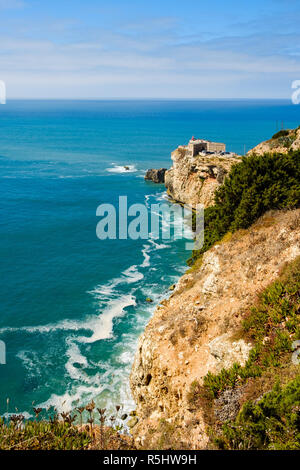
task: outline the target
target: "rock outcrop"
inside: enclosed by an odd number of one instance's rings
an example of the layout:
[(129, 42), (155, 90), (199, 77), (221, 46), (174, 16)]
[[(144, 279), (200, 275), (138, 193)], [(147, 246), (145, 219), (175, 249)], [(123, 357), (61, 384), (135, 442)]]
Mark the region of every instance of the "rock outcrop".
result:
[(261, 143), (249, 151), (248, 154), (249, 155), (253, 153), (261, 155), (267, 152), (287, 154), (289, 151), (298, 150), (300, 149), (300, 126), (296, 129), (288, 130), (282, 130), (277, 133), (270, 139)]
[[(140, 338), (131, 374), (131, 385), (132, 393), (137, 405), (137, 419), (132, 431), (136, 445), (142, 448), (157, 448), (158, 443), (164, 449), (162, 426), (174, 438), (173, 447), (177, 435), (182, 447), (187, 443), (190, 449), (206, 449), (208, 440), (203, 409), (193, 407), (188, 399), (188, 395), (194, 380), (201, 384), (208, 371), (215, 373), (237, 362), (243, 364), (247, 359), (252, 345), (236, 336), (247, 309), (255, 302), (257, 294), (277, 277), (285, 263), (291, 261), (300, 255), (300, 209), (291, 211), (268, 212), (247, 230), (240, 230), (207, 251), (194, 267), (183, 276), (177, 284), (169, 299), (158, 306), (145, 331)], [(221, 399), (228, 404), (228, 414), (236, 412), (231, 399), (225, 396)]]
[(171, 157), (173, 161), (173, 166), (165, 173), (165, 184), (168, 194), (174, 201), (187, 204), (194, 207), (198, 204), (202, 204), (206, 207), (213, 204), (215, 191), (224, 181), (225, 177), (230, 170), (232, 166), (240, 161), (240, 157), (233, 155), (221, 155), (216, 154), (203, 156), (199, 155), (193, 157), (189, 155), (185, 148), (180, 147), (172, 153)]
[(167, 170), (168, 169), (162, 168), (158, 169), (148, 169), (145, 176), (145, 180), (150, 180), (156, 183), (164, 183), (165, 181), (165, 174)]

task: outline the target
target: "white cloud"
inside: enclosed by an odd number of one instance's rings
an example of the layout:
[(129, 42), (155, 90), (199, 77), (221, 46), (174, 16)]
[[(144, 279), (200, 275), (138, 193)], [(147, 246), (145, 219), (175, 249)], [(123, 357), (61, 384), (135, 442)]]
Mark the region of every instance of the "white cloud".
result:
[[(163, 21), (166, 29), (160, 30), (157, 24), (149, 24), (145, 36), (143, 28), (130, 36), (127, 30), (122, 32), (98, 31), (92, 37), (83, 36), (82, 40), (65, 41), (28, 39), (5, 36), (0, 37), (0, 78), (6, 81), (8, 97), (78, 97), (82, 98), (123, 97), (290, 97), (290, 81), (300, 78), (300, 58), (283, 50), (291, 43), (291, 36), (277, 34), (275, 39), (264, 40), (263, 36), (253, 36), (217, 38), (209, 40), (195, 36), (183, 36), (175, 30), (169, 30), (173, 20)], [(153, 36), (149, 33), (150, 27), (158, 28)], [(298, 38), (293, 36), (294, 42)]]

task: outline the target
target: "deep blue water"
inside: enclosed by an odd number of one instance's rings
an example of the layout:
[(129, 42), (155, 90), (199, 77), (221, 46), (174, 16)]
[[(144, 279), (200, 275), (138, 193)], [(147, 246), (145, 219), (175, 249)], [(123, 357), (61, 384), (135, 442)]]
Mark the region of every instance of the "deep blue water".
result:
[[(119, 195), (128, 195), (128, 203), (156, 203), (164, 197), (164, 187), (143, 181), (144, 171), (150, 167), (170, 167), (170, 152), (193, 135), (226, 143), (229, 150), (241, 153), (274, 134), (283, 120), (285, 128), (300, 125), (300, 107), (284, 101), (21, 101), (11, 101), (0, 107), (0, 133), (1, 225), (0, 242), (1, 268), (0, 296), (1, 300), (0, 339), (6, 342), (8, 364), (0, 366), (0, 414), (6, 411), (6, 398), (10, 398), (10, 411), (20, 410), (31, 413), (32, 403), (68, 408), (76, 402), (85, 403), (93, 397), (100, 406), (110, 406), (118, 401), (133, 407), (129, 394), (128, 377), (138, 338), (155, 308), (144, 300), (149, 296), (158, 301), (168, 294), (168, 288), (184, 271), (189, 252), (185, 250), (184, 241), (122, 240), (100, 241), (96, 236), (96, 207), (103, 202), (117, 205)], [(130, 165), (130, 171), (124, 171), (122, 165)]]

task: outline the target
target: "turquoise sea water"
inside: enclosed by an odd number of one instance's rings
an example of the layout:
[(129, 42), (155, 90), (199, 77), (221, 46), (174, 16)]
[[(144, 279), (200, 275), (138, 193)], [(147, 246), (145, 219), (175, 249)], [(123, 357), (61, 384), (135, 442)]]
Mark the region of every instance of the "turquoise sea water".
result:
[[(164, 199), (164, 187), (144, 181), (143, 176), (147, 167), (170, 167), (170, 152), (193, 135), (227, 143), (228, 150), (242, 153), (275, 133), (282, 120), (286, 128), (300, 125), (300, 107), (284, 101), (24, 101), (10, 101), (0, 108), (0, 136), (1, 224), (0, 241), (1, 266), (0, 296), (1, 300), (0, 339), (5, 342), (7, 350), (7, 365), (0, 365), (0, 414), (6, 412), (6, 398), (10, 398), (9, 411), (31, 412), (32, 404), (69, 409), (73, 403), (85, 403), (92, 398), (101, 406), (112, 407), (113, 403), (123, 403), (128, 409), (133, 406), (129, 393), (128, 378), (138, 338), (155, 308), (144, 300), (149, 296), (156, 302), (168, 295), (168, 287), (185, 271), (185, 261), (189, 256), (183, 240), (112, 240), (100, 241), (96, 236), (96, 207), (103, 202), (117, 205), (119, 195), (128, 195), (128, 203), (154, 203)], [(130, 165), (130, 171), (124, 171), (123, 165)]]

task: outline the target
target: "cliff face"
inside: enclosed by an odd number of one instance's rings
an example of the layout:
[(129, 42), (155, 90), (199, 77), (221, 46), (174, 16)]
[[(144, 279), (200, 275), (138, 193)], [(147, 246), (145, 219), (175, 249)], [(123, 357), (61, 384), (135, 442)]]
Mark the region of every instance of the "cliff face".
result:
[(296, 150), (300, 149), (300, 126), (299, 128), (290, 130), (286, 130), (280, 131), (276, 134), (270, 139), (266, 141), (261, 143), (249, 151), (248, 154), (255, 153), (261, 155), (267, 152), (275, 153), (275, 152), (279, 153), (286, 154), (290, 151)]
[(164, 183), (165, 179), (165, 172), (168, 171), (164, 168), (160, 168), (160, 169), (148, 169), (145, 175), (145, 180), (149, 180), (154, 182), (155, 183)]
[(172, 153), (171, 157), (173, 161), (173, 166), (165, 174), (165, 185), (169, 196), (175, 201), (188, 204), (194, 207), (198, 204), (203, 204), (205, 208), (213, 203), (215, 190), (222, 184), (226, 175), (230, 171), (230, 167), (240, 161), (239, 157), (234, 156), (218, 155), (197, 156), (193, 157), (188, 155), (184, 148), (179, 148)]
[[(237, 362), (243, 364), (248, 357), (252, 345), (244, 340), (234, 337), (248, 308), (254, 303), (258, 292), (275, 279), (285, 263), (291, 261), (300, 255), (300, 209), (286, 212), (270, 212), (261, 217), (250, 229), (239, 231), (216, 245), (204, 254), (202, 260), (181, 278), (169, 299), (157, 308), (144, 333), (140, 338), (131, 374), (131, 389), (137, 405), (137, 423), (132, 430), (137, 446), (149, 448), (174, 448), (175, 440), (182, 447), (194, 449), (202, 449), (206, 447), (208, 440), (205, 423), (204, 410), (200, 408), (193, 409), (187, 396), (195, 379), (201, 384), (208, 371), (215, 373)], [(173, 442), (164, 442), (166, 434), (172, 437)]]

